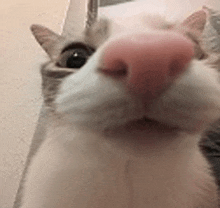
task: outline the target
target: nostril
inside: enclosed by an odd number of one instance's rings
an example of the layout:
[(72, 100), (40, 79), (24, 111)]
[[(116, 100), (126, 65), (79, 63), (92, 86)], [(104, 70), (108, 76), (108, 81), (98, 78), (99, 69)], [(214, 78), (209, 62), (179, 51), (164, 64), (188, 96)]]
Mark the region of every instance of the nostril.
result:
[(105, 75), (112, 76), (116, 78), (118, 77), (119, 78), (126, 77), (128, 73), (128, 65), (124, 62), (120, 60), (116, 60), (118, 61), (115, 61), (108, 66), (104, 66), (102, 67), (102, 71)]

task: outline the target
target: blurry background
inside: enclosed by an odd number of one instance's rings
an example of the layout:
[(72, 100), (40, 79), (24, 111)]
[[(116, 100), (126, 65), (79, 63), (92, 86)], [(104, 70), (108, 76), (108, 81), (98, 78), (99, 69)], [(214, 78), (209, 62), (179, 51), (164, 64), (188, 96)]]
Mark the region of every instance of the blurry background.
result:
[(46, 57), (43, 51), (33, 38), (29, 29), (31, 24), (36, 23), (46, 25), (55, 31), (60, 32), (63, 19), (67, 5), (67, 1), (61, 0), (0, 0), (0, 89), (0, 176), (0, 208), (11, 208), (16, 193), (28, 150), (35, 128), (42, 102), (40, 85), (41, 81), (39, 71), (39, 67)]
[[(0, 103), (0, 119), (1, 123), (0, 128), (0, 208), (11, 208), (12, 206), (29, 148), (37, 123), (42, 103), (41, 90), (40, 86), (41, 82), (41, 78), (39, 72), (39, 65), (46, 60), (46, 55), (34, 39), (29, 30), (30, 25), (34, 23), (42, 24), (57, 32), (61, 32), (61, 27), (68, 4), (68, 0), (39, 0), (35, 1), (31, 0), (1, 0), (0, 3), (0, 91), (1, 98)], [(158, 4), (167, 4), (169, 9), (169, 14), (175, 16), (179, 14), (189, 13), (205, 4), (220, 10), (220, 0), (162, 0), (148, 0)], [(108, 3), (122, 2), (124, 0), (103, 0), (102, 5)]]

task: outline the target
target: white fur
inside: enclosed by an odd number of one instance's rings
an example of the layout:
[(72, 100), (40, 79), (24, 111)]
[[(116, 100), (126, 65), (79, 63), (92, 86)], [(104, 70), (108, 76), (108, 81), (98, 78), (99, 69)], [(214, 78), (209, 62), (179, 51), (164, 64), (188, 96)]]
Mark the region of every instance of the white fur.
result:
[[(47, 138), (34, 159), (29, 171), (22, 208), (113, 208), (217, 208), (217, 189), (214, 180), (209, 171), (209, 165), (199, 150), (198, 143), (205, 128), (220, 117), (220, 88), (217, 71), (209, 67), (202, 61), (193, 60), (184, 73), (173, 83), (171, 87), (149, 106), (145, 106), (141, 101), (128, 93), (122, 82), (103, 75), (100, 70), (102, 63), (102, 56), (106, 45), (111, 43), (109, 39), (105, 44), (101, 46), (82, 69), (64, 80), (56, 100), (56, 116), (51, 117)], [(149, 128), (129, 128), (128, 123), (144, 117), (148, 117), (172, 127), (166, 127), (162, 124), (157, 126), (149, 126)], [(116, 31), (111, 31), (111, 39), (118, 35)], [(121, 34), (125, 34), (128, 30), (122, 25)], [(132, 30), (130, 25), (128, 33)]]
[[(161, 138), (160, 134), (149, 134), (146, 140), (146, 134), (132, 135), (126, 135), (126, 138), (120, 136), (116, 137), (106, 136), (71, 126), (64, 126), (60, 125), (51, 132), (50, 132), (46, 141), (39, 152), (34, 164), (29, 173), (27, 190), (27, 194), (24, 200), (24, 207), (30, 207), (37, 208), (41, 207), (50, 208), (58, 208), (63, 207), (68, 208), (77, 207), (81, 208), (88, 207), (105, 207), (110, 208), (115, 207), (119, 208), (130, 207), (140, 208), (151, 207), (159, 208), (164, 207), (174, 208), (175, 207), (184, 208), (193, 207), (216, 208), (216, 188), (210, 175), (207, 169), (208, 165), (197, 149), (197, 140), (195, 135), (169, 133)], [(175, 140), (170, 140), (170, 136), (175, 136)]]
[(103, 128), (118, 125), (136, 119), (140, 119), (146, 115), (146, 107), (148, 111), (147, 116), (157, 120), (189, 131), (197, 129), (198, 124), (200, 129), (206, 127), (211, 123), (219, 118), (220, 112), (220, 99), (219, 76), (217, 70), (206, 65), (201, 61), (192, 61), (185, 73), (178, 79), (172, 85), (166, 92), (149, 106), (145, 107), (138, 99), (135, 99), (127, 93), (123, 83), (105, 76), (99, 71), (99, 66), (101, 61), (99, 57), (99, 53), (96, 53), (81, 70), (81, 72), (68, 77), (65, 81), (60, 94), (57, 99), (57, 111), (62, 113), (69, 121), (83, 125), (92, 125), (92, 128)]

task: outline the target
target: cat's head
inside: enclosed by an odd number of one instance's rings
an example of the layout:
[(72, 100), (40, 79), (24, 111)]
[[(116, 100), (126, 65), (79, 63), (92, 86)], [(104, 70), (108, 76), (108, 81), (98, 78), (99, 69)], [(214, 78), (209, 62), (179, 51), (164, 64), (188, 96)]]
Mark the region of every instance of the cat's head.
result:
[[(215, 121), (220, 115), (220, 90), (218, 70), (219, 64), (218, 53), (207, 47), (207, 39), (203, 32), (207, 30), (210, 10), (204, 7), (201, 11), (196, 12), (181, 23), (172, 24), (167, 22), (163, 18), (158, 16), (138, 15), (129, 19), (129, 24), (126, 24), (126, 19), (120, 22), (114, 20), (104, 19), (100, 19), (91, 27), (85, 30), (81, 36), (69, 38), (57, 34), (47, 28), (37, 25), (33, 25), (31, 29), (35, 37), (40, 44), (50, 57), (50, 61), (43, 65), (41, 71), (43, 79), (43, 94), (45, 103), (54, 114), (71, 123), (101, 131), (108, 129), (113, 129), (131, 124), (135, 126), (140, 125), (145, 128), (152, 126), (163, 125), (188, 131), (195, 131), (203, 129), (209, 124)], [(180, 66), (185, 69), (173, 78), (169, 73), (166, 76), (167, 83), (161, 85), (158, 80), (159, 91), (158, 89), (155, 97), (150, 95), (154, 93), (146, 87), (145, 94), (136, 90), (134, 92), (127, 87), (126, 80), (130, 78), (130, 67), (118, 61), (117, 57), (122, 57), (132, 53), (133, 55), (132, 59), (137, 59), (138, 48), (132, 51), (127, 50), (121, 51), (118, 45), (123, 44), (123, 40), (130, 39), (133, 34), (150, 35), (149, 37), (160, 37), (168, 34), (167, 38), (177, 36), (177, 42), (188, 41), (192, 46), (194, 54), (186, 54), (181, 58), (182, 45), (176, 45), (181, 48), (176, 52), (180, 58), (175, 59), (171, 70), (175, 70)], [(108, 49), (114, 44), (118, 50), (113, 49), (109, 58), (114, 57), (115, 63), (107, 66), (113, 69), (109, 69), (105, 70), (105, 60)], [(158, 53), (157, 61), (153, 60), (153, 64), (166, 63), (162, 61), (166, 58), (166, 53)], [(136, 64), (146, 63), (153, 57), (149, 55), (143, 54), (141, 61)], [(173, 46), (168, 45), (164, 50), (168, 51), (173, 50)], [(157, 80), (153, 75), (149, 75), (148, 80)], [(132, 70), (137, 70), (137, 68), (145, 69), (141, 65), (136, 68), (132, 66)], [(184, 66), (181, 59), (187, 57)], [(140, 83), (145, 79), (140, 75)], [(160, 73), (157, 73), (158, 79), (160, 81)], [(160, 41), (156, 38), (155, 44)], [(137, 80), (135, 85), (139, 85)]]

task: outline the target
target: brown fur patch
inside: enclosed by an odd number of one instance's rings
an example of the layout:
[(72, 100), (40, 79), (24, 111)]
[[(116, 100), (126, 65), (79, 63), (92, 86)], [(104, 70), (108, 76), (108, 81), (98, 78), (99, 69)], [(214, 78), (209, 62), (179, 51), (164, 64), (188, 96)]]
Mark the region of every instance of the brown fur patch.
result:
[(68, 68), (63, 68), (57, 67), (52, 63), (54, 62), (49, 62), (47, 63), (42, 65), (41, 69), (42, 81), (42, 92), (44, 100), (45, 105), (49, 108), (50, 111), (54, 111), (55, 109), (53, 102), (55, 100), (59, 87), (59, 86), (64, 78), (69, 75), (75, 72), (72, 70)]

